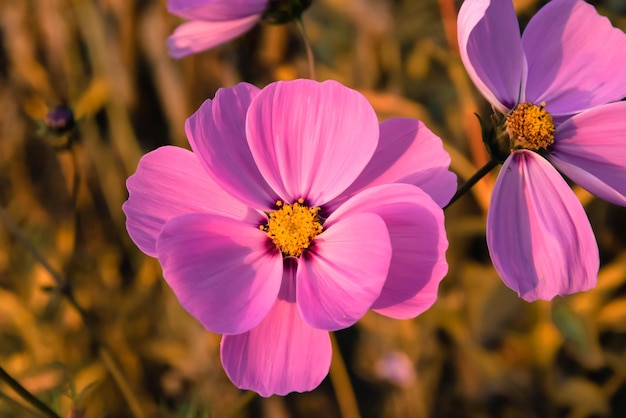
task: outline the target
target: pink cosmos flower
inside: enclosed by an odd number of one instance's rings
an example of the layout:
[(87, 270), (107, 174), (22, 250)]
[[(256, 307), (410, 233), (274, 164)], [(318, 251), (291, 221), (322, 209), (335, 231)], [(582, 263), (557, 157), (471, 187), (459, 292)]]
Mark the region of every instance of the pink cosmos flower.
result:
[(220, 355), (227, 375), (240, 388), (253, 390), (264, 396), (314, 389), (327, 374), (332, 354), (328, 331), (350, 327), (370, 309), (392, 318), (410, 318), (422, 313), (435, 301), (439, 283), (448, 270), (444, 255), (447, 248), (442, 208), (456, 191), (456, 176), (448, 170), (449, 158), (440, 140), (419, 121), (397, 118), (379, 124), (374, 111), (362, 95), (335, 82), (294, 81), (273, 83), (262, 90), (246, 83), (218, 91), (214, 100), (207, 100), (187, 122), (186, 130), (193, 152), (167, 145), (143, 156), (136, 173), (127, 180), (130, 196), (124, 207), (129, 235), (143, 252), (160, 260), (165, 279), (183, 306), (209, 330), (223, 335)]
[(581, 0), (552, 0), (530, 20), (521, 38), (513, 3), (508, 0), (466, 0), (460, 10), (458, 24), (459, 41), (462, 60), (475, 85), (496, 110), (502, 114), (502, 138), (506, 139), (506, 158), (495, 185), (487, 220), (487, 242), (494, 265), (504, 282), (526, 300), (546, 299), (589, 289), (595, 286), (599, 264), (598, 248), (588, 220), (581, 205), (558, 170), (595, 195), (616, 204), (626, 205), (626, 103), (617, 101), (626, 95), (626, 35), (614, 27), (590, 5)]
[(270, 0), (168, 0), (167, 8), (170, 13), (191, 20), (179, 26), (167, 40), (170, 55), (175, 58), (181, 58), (214, 47), (238, 36), (252, 28), (260, 19)]

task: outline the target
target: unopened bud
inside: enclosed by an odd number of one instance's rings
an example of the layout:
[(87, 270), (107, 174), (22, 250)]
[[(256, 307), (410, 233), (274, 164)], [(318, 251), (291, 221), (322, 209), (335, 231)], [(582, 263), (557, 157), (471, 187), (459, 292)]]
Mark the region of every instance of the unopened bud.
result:
[(63, 105), (59, 105), (50, 109), (47, 114), (44, 121), (47, 128), (54, 133), (60, 135), (70, 132), (75, 126), (74, 113), (70, 107)]

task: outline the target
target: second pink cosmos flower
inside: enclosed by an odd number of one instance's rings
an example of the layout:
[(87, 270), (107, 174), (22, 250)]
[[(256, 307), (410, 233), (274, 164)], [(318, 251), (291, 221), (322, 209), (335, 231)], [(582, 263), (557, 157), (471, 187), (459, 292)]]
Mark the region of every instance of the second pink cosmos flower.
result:
[(436, 298), (439, 283), (448, 270), (445, 255), (447, 244), (441, 209), (456, 191), (456, 177), (448, 170), (449, 158), (439, 139), (417, 120), (394, 118), (379, 125), (374, 111), (362, 95), (335, 82), (295, 81), (274, 83), (261, 90), (246, 83), (218, 91), (214, 100), (207, 100), (187, 122), (186, 129), (193, 152), (174, 147), (162, 147), (144, 156), (135, 174), (128, 181), (129, 199), (124, 206), (129, 234), (142, 251), (159, 259), (166, 280), (184, 307), (208, 329), (224, 335), (221, 348), (222, 362), (228, 376), (239, 388), (252, 389), (264, 396), (315, 389), (328, 372), (331, 356), (328, 331), (350, 327), (370, 309), (393, 318), (412, 318), (430, 307)]
[(590, 289), (595, 285), (599, 266), (598, 248), (590, 224), (580, 203), (558, 170), (597, 196), (619, 205), (626, 205), (626, 103), (618, 101), (626, 95), (626, 35), (597, 13), (592, 6), (581, 0), (552, 0), (532, 18), (521, 36), (514, 8), (511, 0), (465, 0), (459, 14), (459, 44), (464, 65), (477, 88), (506, 121), (501, 127), (509, 139), (506, 159), (495, 184), (487, 220), (487, 242), (494, 265), (504, 282), (526, 300), (545, 299)]

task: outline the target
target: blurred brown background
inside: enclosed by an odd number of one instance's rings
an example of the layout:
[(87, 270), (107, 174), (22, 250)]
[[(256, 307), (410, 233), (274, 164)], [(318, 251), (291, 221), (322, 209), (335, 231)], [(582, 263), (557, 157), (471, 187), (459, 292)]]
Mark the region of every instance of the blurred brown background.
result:
[[(626, 417), (626, 210), (598, 200), (576, 189), (587, 210), (599, 243), (603, 266), (596, 290), (551, 302), (525, 303), (503, 285), (491, 265), (483, 234), (492, 178), (488, 178), (447, 211), (450, 271), (431, 310), (414, 320), (395, 321), (370, 313), (353, 328), (336, 333), (343, 361), (335, 357), (331, 376), (311, 393), (264, 399), (241, 392), (228, 381), (219, 362), (219, 336), (206, 331), (180, 307), (162, 278), (159, 263), (138, 251), (126, 234), (121, 206), (127, 196), (124, 180), (133, 173), (142, 154), (167, 143), (187, 147), (183, 121), (220, 87), (247, 81), (262, 86), (274, 80), (308, 77), (306, 55), (295, 26), (258, 25), (252, 32), (219, 48), (177, 61), (167, 56), (165, 39), (181, 20), (166, 13), (165, 0), (0, 0), (0, 276), (0, 365), (63, 417), (460, 417)], [(316, 56), (317, 79), (334, 79), (363, 92), (383, 119), (398, 115), (422, 119), (445, 140), (461, 182), (486, 161), (475, 112), (487, 117), (490, 109), (469, 82), (456, 51), (456, 16), (459, 0), (316, 0), (303, 18)], [(0, 381), (0, 417), (39, 417), (13, 390)], [(77, 125), (68, 132), (54, 133), (44, 123), (48, 111), (59, 104), (73, 108)], [(592, 3), (618, 27), (626, 29), (625, 1), (607, 0)], [(77, 311), (48, 270), (31, 254), (35, 248), (68, 285), (83, 314)], [(515, 1), (523, 25), (541, 5), (538, 0)], [(342, 373), (345, 364), (349, 380)]]

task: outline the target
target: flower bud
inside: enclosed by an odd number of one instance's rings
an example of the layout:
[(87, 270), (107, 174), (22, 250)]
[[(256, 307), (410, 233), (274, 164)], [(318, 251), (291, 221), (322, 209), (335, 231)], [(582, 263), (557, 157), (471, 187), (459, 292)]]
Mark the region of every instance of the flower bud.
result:
[(75, 122), (73, 110), (65, 105), (58, 105), (51, 108), (46, 115), (44, 122), (47, 128), (54, 134), (61, 135), (68, 133), (75, 127)]

